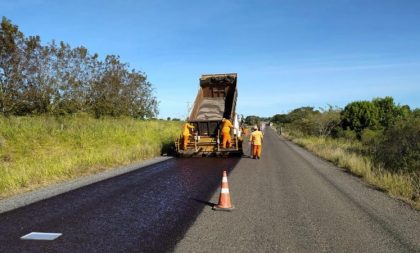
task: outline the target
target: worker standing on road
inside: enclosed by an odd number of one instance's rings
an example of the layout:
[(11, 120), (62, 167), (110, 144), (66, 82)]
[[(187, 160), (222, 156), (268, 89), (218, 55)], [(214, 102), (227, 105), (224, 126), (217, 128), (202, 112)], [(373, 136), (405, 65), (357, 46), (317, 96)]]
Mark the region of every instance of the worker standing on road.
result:
[(248, 136), (248, 130), (245, 126), (241, 126), (241, 130), (244, 136)]
[(252, 134), (254, 131), (254, 127), (251, 128), (251, 133), (249, 137), (250, 149), (250, 156), (248, 157), (253, 157), (253, 145), (252, 138)]
[(256, 127), (254, 127), (254, 130), (251, 134), (250, 141), (252, 145), (252, 155), (253, 159), (260, 159), (261, 155), (262, 146), (263, 138), (263, 133)]
[(223, 137), (222, 141), (222, 145), (225, 150), (226, 147), (229, 148), (231, 147), (231, 137), (230, 132), (232, 127), (233, 129), (233, 126), (230, 120), (228, 119), (223, 118), (222, 121), (223, 124), (222, 129), (222, 137)]
[(188, 122), (184, 124), (183, 129), (183, 149), (186, 150), (187, 150), (187, 148), (189, 141), (189, 136), (191, 135), (190, 133), (190, 129), (194, 129), (194, 126), (190, 124)]

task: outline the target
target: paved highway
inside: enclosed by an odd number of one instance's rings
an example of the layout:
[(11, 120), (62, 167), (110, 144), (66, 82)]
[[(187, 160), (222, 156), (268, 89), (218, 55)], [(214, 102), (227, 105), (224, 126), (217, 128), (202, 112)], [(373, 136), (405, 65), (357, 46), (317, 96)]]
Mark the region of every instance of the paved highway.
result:
[[(0, 252), (118, 252), (160, 252), (171, 251), (175, 245), (181, 238), (194, 220), (206, 205), (202, 204), (217, 190), (220, 183), (222, 170), (234, 168), (239, 159), (219, 159), (215, 158), (197, 159), (173, 159), (140, 169), (136, 171), (97, 183), (15, 210), (0, 214)], [(53, 241), (32, 241), (20, 240), (20, 237), (31, 232), (45, 232), (62, 233), (62, 236)]]
[[(206, 207), (198, 217), (182, 240), (176, 246), (175, 252), (420, 252), (420, 212), (415, 211), (402, 202), (395, 200), (365, 184), (361, 180), (326, 162), (277, 135), (272, 130), (266, 129), (262, 160), (242, 159), (228, 178), (232, 201), (237, 209), (231, 212), (215, 212)], [(209, 202), (218, 202), (216, 193)]]
[[(276, 135), (271, 129), (266, 129), (262, 160), (254, 160), (246, 157), (229, 159), (215, 158), (173, 159), (140, 169), (136, 171), (97, 183), (18, 209), (0, 215), (0, 252), (236, 252), (420, 252), (420, 214), (398, 200), (393, 199), (365, 184), (358, 178), (350, 175)], [(211, 211), (211, 206), (217, 202), (221, 173), (227, 168), (231, 197), (236, 209), (231, 212)], [(33, 231), (63, 233), (61, 237), (53, 241), (26, 241), (18, 238)]]

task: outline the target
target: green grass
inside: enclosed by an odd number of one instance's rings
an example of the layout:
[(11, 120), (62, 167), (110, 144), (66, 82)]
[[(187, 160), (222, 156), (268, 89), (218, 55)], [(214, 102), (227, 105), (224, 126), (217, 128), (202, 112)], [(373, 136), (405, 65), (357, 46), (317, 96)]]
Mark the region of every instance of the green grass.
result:
[(283, 133), (285, 137), (325, 159), (332, 162), (338, 166), (347, 170), (354, 174), (363, 178), (366, 182), (379, 188), (390, 194), (390, 195), (403, 200), (411, 204), (415, 209), (420, 210), (420, 187), (418, 177), (414, 174), (392, 173), (376, 167), (374, 165), (369, 157), (365, 155), (365, 148), (361, 142), (342, 139), (337, 139), (308, 136), (303, 136), (299, 134), (295, 135), (287, 131)]
[(42, 186), (64, 180), (94, 173), (118, 166), (128, 164), (133, 162), (148, 159), (160, 155), (162, 148), (171, 144), (181, 131), (180, 122), (162, 121), (141, 121), (130, 118), (113, 118), (95, 119), (86, 115), (59, 117), (38, 116), (34, 117), (0, 117), (0, 199), (8, 196)]

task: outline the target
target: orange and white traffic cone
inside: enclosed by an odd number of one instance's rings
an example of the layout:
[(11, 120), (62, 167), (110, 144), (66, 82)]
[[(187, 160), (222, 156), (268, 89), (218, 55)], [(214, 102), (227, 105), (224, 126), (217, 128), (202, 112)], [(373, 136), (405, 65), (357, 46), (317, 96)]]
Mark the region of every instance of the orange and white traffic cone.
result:
[(221, 187), (221, 192), (219, 198), (219, 203), (213, 207), (213, 210), (215, 210), (230, 211), (234, 209), (234, 207), (231, 203), (230, 195), (229, 190), (227, 176), (227, 172), (225, 171), (223, 171), (223, 175)]

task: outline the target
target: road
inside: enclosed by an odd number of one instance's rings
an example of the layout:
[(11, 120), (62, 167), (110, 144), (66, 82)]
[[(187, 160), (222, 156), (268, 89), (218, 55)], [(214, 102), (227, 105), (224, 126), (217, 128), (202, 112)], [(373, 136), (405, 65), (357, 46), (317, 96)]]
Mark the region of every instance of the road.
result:
[[(276, 135), (270, 128), (265, 131), (265, 140), (261, 161), (248, 158), (209, 158), (173, 159), (143, 168), (133, 172), (97, 183), (15, 210), (0, 214), (0, 252), (210, 252), (420, 252), (420, 213), (406, 205), (367, 185), (360, 179), (351, 175)], [(236, 209), (231, 212), (212, 211), (211, 207), (217, 200), (221, 174), (224, 169), (228, 169), (228, 175), (231, 197)], [(32, 231), (64, 233), (55, 241), (22, 241), (20, 237)]]

